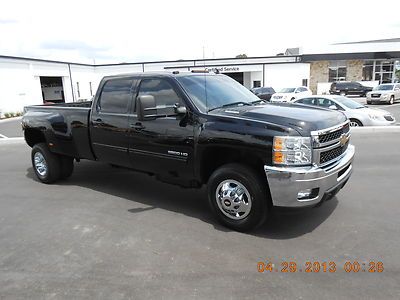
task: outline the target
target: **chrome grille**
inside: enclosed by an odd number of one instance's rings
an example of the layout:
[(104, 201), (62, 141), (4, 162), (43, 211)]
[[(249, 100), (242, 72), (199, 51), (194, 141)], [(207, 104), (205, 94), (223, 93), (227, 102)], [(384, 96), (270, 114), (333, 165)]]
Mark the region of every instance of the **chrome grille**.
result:
[(333, 127), (311, 132), (311, 136), (313, 141), (313, 162), (314, 164), (322, 167), (329, 166), (340, 158), (347, 148), (349, 143), (350, 131), (349, 120), (344, 123)]
[(346, 123), (343, 127), (338, 129), (338, 130), (324, 134), (320, 134), (319, 137), (319, 142), (323, 144), (331, 141), (339, 139), (343, 133), (347, 133), (349, 130), (349, 123)]
[(371, 97), (374, 98), (378, 98), (382, 95), (380, 94), (371, 94)]
[(339, 146), (333, 149), (326, 151), (320, 153), (320, 159), (319, 163), (322, 164), (324, 164), (337, 158), (343, 154), (346, 150), (348, 146), (348, 143), (347, 143), (343, 146)]

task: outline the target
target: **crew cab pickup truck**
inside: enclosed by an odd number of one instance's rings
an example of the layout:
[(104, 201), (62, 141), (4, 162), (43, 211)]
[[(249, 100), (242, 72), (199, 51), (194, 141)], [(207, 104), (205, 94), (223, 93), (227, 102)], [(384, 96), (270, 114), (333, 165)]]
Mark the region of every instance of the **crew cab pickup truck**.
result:
[(349, 122), (343, 113), (297, 104), (267, 104), (234, 80), (222, 74), (187, 72), (150, 74), (146, 73), (104, 77), (92, 102), (43, 105), (26, 107), (22, 122), (26, 143), (32, 148), (31, 157), (34, 171), (38, 179), (45, 184), (68, 178), (73, 172), (74, 160), (89, 159), (124, 167), (154, 175), (160, 180), (185, 187), (198, 188), (206, 184), (210, 206), (217, 219), (224, 225), (239, 231), (250, 230), (265, 221), (274, 207), (298, 208), (315, 206), (333, 197), (347, 182), (352, 172), (352, 163), (355, 150), (349, 143)]

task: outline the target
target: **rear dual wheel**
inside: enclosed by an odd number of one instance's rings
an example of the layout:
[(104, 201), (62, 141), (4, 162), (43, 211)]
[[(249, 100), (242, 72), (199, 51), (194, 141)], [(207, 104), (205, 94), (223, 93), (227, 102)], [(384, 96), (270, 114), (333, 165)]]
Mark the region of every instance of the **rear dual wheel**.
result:
[(68, 157), (55, 154), (50, 151), (45, 143), (40, 143), (33, 146), (31, 153), (32, 166), (37, 177), (41, 182), (49, 184), (54, 182), (60, 179), (64, 179), (70, 177), (73, 171), (73, 158)]

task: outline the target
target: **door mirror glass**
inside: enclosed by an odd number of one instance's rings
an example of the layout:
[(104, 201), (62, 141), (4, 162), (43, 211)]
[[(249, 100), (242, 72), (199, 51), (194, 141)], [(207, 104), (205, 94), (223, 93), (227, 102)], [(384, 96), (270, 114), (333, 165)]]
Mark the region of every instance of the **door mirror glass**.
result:
[(143, 95), (138, 97), (138, 103), (137, 101), (138, 107), (137, 112), (139, 121), (153, 120), (156, 119), (157, 115), (157, 110), (154, 96), (150, 95)]
[(174, 110), (175, 114), (179, 116), (181, 115), (185, 115), (187, 112), (187, 110), (185, 106), (181, 106), (177, 103), (174, 108)]
[(337, 109), (336, 105), (330, 105), (328, 108), (332, 110), (337, 110), (338, 108)]

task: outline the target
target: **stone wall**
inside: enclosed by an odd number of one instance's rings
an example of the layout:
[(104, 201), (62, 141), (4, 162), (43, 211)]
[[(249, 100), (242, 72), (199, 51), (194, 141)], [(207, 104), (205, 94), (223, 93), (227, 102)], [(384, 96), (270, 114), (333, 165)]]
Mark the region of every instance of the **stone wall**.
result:
[(351, 60), (347, 61), (347, 71), (346, 80), (349, 81), (361, 81), (362, 79), (363, 63), (364, 65), (363, 60)]
[[(316, 61), (310, 63), (310, 81), (309, 88), (312, 90), (313, 94), (317, 94), (317, 89), (318, 83), (327, 83), (329, 80), (329, 69), (330, 61)], [(348, 81), (361, 81), (362, 79), (363, 64), (363, 60), (348, 60), (346, 63), (347, 68), (346, 79)]]
[(312, 90), (313, 94), (317, 94), (317, 86), (319, 82), (328, 82), (329, 78), (329, 61), (314, 61), (316, 62), (311, 62), (310, 67), (310, 79), (309, 88)]

